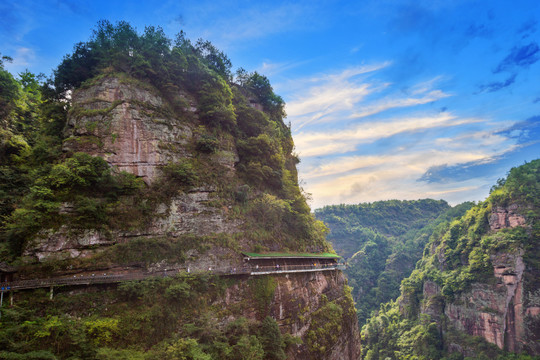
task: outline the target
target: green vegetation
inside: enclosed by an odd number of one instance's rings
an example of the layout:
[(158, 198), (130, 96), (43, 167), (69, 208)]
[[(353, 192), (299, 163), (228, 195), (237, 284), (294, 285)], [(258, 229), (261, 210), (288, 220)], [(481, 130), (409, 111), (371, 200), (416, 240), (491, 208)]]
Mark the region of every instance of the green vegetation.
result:
[(326, 223), (331, 230), (328, 237), (338, 252), (348, 258), (358, 251), (364, 243), (372, 239), (378, 234), (387, 237), (400, 237), (414, 229), (420, 229), (443, 212), (449, 209), (449, 205), (445, 201), (439, 200), (424, 199), (424, 200), (407, 201), (393, 200), (353, 205), (336, 205), (326, 206), (315, 211), (316, 217)]
[[(500, 180), (486, 200), (470, 209), (459, 219), (438, 224), (433, 231), (423, 256), (410, 276), (401, 282), (401, 294), (397, 301), (382, 304), (378, 312), (373, 315), (362, 329), (363, 354), (366, 359), (405, 358), (418, 359), (470, 359), (462, 353), (475, 354), (474, 359), (531, 359), (534, 357), (506, 353), (481, 338), (468, 336), (452, 327), (442, 311), (446, 304), (462, 301), (460, 295), (469, 290), (473, 283), (494, 284), (492, 257), (497, 254), (514, 254), (523, 250), (526, 270), (524, 274), (524, 294), (536, 292), (540, 284), (536, 275), (540, 272), (538, 241), (538, 226), (540, 198), (540, 160), (536, 160), (519, 167), (511, 169), (506, 180)], [(489, 219), (492, 208), (513, 206), (518, 214), (526, 215), (526, 226), (502, 229), (495, 232), (490, 230)], [(428, 299), (424, 297), (424, 284), (429, 281), (437, 286), (441, 291)], [(525, 325), (532, 331), (538, 327), (538, 320), (530, 319)], [(427, 306), (432, 309), (433, 317), (422, 312), (422, 308)], [(451, 343), (459, 345), (463, 352), (456, 352), (456, 347), (450, 348)], [(498, 311), (488, 307), (482, 311)], [(524, 352), (532, 350), (525, 347)]]
[[(170, 264), (177, 266), (208, 253), (227, 263), (242, 250), (316, 253), (332, 251), (325, 239), (326, 226), (314, 219), (299, 186), (290, 128), (284, 123), (284, 104), (265, 76), (240, 70), (233, 77), (231, 61), (208, 41), (190, 42), (182, 32), (171, 41), (159, 27), (146, 27), (141, 34), (126, 22), (99, 21), (89, 40), (76, 44), (71, 54), (66, 55), (49, 79), (26, 72), (13, 76), (3, 68), (4, 56), (0, 65), (0, 261), (16, 266), (22, 279), (97, 271), (144, 270)], [(3, 307), (0, 328), (0, 359), (209, 359), (284, 360), (287, 346), (298, 345), (300, 340), (281, 333), (277, 322), (267, 315), (278, 282), (272, 277), (258, 277), (252, 281), (226, 280), (206, 275), (180, 274), (176, 277), (83, 288), (56, 287), (53, 302), (43, 290), (15, 292), (15, 306)], [(122, 131), (114, 128), (117, 113), (124, 110), (138, 112), (149, 129), (167, 129), (167, 136), (156, 135), (159, 155), (170, 162), (157, 165), (151, 182), (113, 167), (106, 161), (123, 142)], [(200, 196), (201, 212), (188, 210), (190, 217), (213, 215), (237, 232), (210, 233), (195, 227), (189, 235), (175, 228), (174, 216), (184, 214), (191, 195)], [(127, 98), (109, 102), (93, 97), (92, 92), (113, 80), (129, 91), (144, 91), (159, 100), (155, 103)], [(66, 245), (41, 260), (30, 255), (49, 239)], [(229, 298), (242, 294), (230, 308), (223, 299), (227, 287), (236, 286)], [(96, 235), (99, 243), (81, 244)], [(73, 252), (69, 245), (80, 240)], [(244, 313), (257, 320), (246, 320)]]
[[(39, 290), (16, 293), (15, 306), (2, 309), (2, 321), (0, 329), (0, 358), (5, 359), (166, 359), (189, 359), (258, 360), (269, 359), (284, 360), (286, 344), (274, 319), (266, 317), (261, 321), (252, 321), (219, 305), (226, 288), (235, 284), (213, 276), (181, 273), (173, 277), (126, 282), (117, 286), (108, 286), (106, 291), (76, 291), (56, 289), (54, 301), (49, 301), (45, 291)], [(231, 315), (237, 318), (231, 321)]]
[(394, 200), (354, 205), (327, 206), (315, 211), (316, 217), (324, 221), (331, 230), (328, 237), (339, 254), (349, 258), (345, 272), (353, 289), (354, 298), (357, 304), (359, 324), (363, 325), (372, 312), (379, 308), (379, 304), (398, 298), (401, 280), (410, 275), (416, 262), (421, 258), (424, 247), (435, 228), (439, 225), (465, 213), (473, 205), (467, 202), (451, 209), (445, 201), (426, 200), (400, 201)]

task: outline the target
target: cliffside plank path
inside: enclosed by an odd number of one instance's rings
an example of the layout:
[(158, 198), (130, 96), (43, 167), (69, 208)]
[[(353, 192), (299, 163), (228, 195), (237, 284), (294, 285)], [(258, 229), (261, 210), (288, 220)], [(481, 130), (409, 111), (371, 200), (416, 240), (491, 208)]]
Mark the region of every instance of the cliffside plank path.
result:
[(11, 292), (17, 290), (44, 288), (50, 288), (50, 298), (53, 299), (53, 286), (74, 286), (102, 284), (141, 280), (149, 278), (173, 276), (180, 272), (197, 273), (210, 272), (219, 276), (235, 276), (239, 275), (250, 276), (314, 272), (340, 270), (345, 270), (345, 264), (341, 262), (341, 257), (335, 254), (325, 253), (318, 254), (306, 253), (295, 254), (287, 253), (271, 253), (263, 254), (242, 252), (244, 260), (243, 267), (210, 267), (206, 269), (190, 269), (190, 267), (148, 272), (142, 271), (131, 271), (123, 273), (86, 273), (69, 276), (38, 279), (13, 280), (14, 270), (10, 271), (9, 277), (4, 274), (0, 283), (0, 306), (2, 305), (4, 292)]

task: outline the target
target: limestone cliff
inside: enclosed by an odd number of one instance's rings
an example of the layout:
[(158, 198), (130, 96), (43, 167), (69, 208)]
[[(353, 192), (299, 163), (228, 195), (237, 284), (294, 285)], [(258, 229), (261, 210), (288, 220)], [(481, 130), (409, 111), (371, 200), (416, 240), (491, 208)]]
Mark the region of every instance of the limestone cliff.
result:
[[(49, 82), (32, 84), (32, 99), (38, 99), (23, 116), (20, 139), (16, 141), (22, 147), (8, 150), (12, 168), (1, 174), (11, 182), (0, 193), (13, 192), (7, 202), (0, 198), (0, 261), (13, 266), (2, 269), (2, 294), (10, 293), (9, 309), (1, 308), (0, 358), (81, 359), (225, 359), (356, 359), (359, 354), (359, 336), (350, 291), (333, 255), (313, 255), (332, 251), (325, 239), (326, 226), (313, 218), (299, 185), (291, 129), (284, 123), (284, 100), (276, 94), (265, 76), (240, 69), (233, 77), (231, 61), (208, 41), (190, 42), (181, 31), (172, 41), (159, 27), (147, 26), (141, 35), (126, 22), (112, 23), (100, 20), (88, 41), (78, 43), (55, 70)], [(264, 271), (255, 274), (245, 253), (273, 253)]]
[[(472, 282), (469, 290), (461, 294), (452, 301), (441, 301), (441, 288), (435, 283), (431, 281), (425, 281), (423, 289), (423, 302), (422, 313), (429, 315), (435, 319), (447, 318), (446, 326), (451, 329), (463, 332), (469, 335), (480, 337), (502, 349), (518, 353), (525, 352), (537, 355), (540, 353), (538, 326), (540, 325), (540, 304), (538, 296), (540, 289), (525, 277), (535, 277), (539, 271), (526, 265), (524, 259), (524, 249), (520, 247), (512, 251), (496, 251), (488, 257), (491, 265), (491, 275), (481, 282)], [(498, 231), (527, 225), (525, 217), (519, 213), (519, 206), (512, 204), (506, 207), (496, 207), (488, 216), (489, 223), (493, 236)], [(454, 351), (462, 351), (469, 356), (473, 356), (474, 349), (465, 349), (460, 345), (451, 343), (447, 345)]]

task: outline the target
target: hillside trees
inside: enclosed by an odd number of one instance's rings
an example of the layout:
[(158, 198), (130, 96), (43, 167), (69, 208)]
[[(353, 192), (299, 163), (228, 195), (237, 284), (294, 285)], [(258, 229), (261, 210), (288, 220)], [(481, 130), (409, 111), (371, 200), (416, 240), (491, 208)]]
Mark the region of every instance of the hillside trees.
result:
[(426, 199), (414, 201), (402, 201), (394, 200), (354, 205), (341, 205), (327, 206), (315, 212), (317, 218), (324, 220), (330, 229), (329, 239), (340, 254), (349, 258), (346, 271), (357, 304), (359, 321), (362, 325), (373, 311), (377, 309), (381, 303), (395, 299), (399, 294), (399, 287), (402, 279), (410, 275), (416, 262), (421, 258), (424, 247), (437, 224), (448, 221), (465, 212), (473, 204), (465, 203), (451, 209), (446, 202)]
[[(423, 312), (423, 307), (436, 306), (442, 309), (447, 305), (464, 300), (460, 296), (470, 290), (473, 283), (488, 287), (494, 284), (492, 257), (497, 254), (515, 254), (522, 250), (525, 269), (523, 276), (524, 293), (533, 294), (540, 285), (537, 276), (540, 272), (538, 238), (539, 200), (540, 160), (535, 160), (518, 167), (511, 169), (506, 179), (498, 182), (487, 199), (471, 208), (462, 216), (456, 219), (439, 223), (432, 230), (423, 255), (410, 276), (402, 281), (398, 300), (381, 304), (379, 310), (368, 319), (362, 331), (364, 357), (372, 359), (401, 358), (434, 359), (464, 359), (463, 355), (455, 350), (474, 352), (478, 359), (532, 359), (527, 355), (515, 355), (506, 353), (478, 337), (472, 337), (451, 327), (444, 315), (431, 312), (431, 316)], [(492, 231), (489, 227), (489, 217), (492, 210), (499, 206), (507, 206), (512, 204), (526, 217), (526, 225)], [(425, 300), (424, 286), (428, 281), (441, 289), (440, 294)], [(535, 326), (538, 321), (531, 317), (524, 326)], [(487, 304), (483, 311), (496, 311)], [(453, 343), (453, 349), (448, 348)]]

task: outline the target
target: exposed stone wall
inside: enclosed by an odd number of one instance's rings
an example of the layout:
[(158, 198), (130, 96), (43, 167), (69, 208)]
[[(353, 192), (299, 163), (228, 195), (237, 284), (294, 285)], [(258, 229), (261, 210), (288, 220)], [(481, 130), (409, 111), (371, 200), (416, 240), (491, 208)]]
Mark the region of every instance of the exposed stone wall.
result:
[[(479, 336), (505, 350), (518, 353), (524, 351), (536, 355), (540, 354), (540, 346), (537, 341), (540, 336), (535, 329), (540, 328), (540, 302), (537, 298), (540, 290), (536, 289), (528, 289), (525, 280), (525, 275), (529, 270), (524, 261), (525, 250), (520, 249), (512, 253), (504, 252), (497, 253), (491, 256), (490, 260), (493, 267), (493, 279), (484, 283), (473, 283), (470, 290), (462, 294), (452, 302), (441, 301), (441, 290), (435, 283), (428, 281), (424, 282), (423, 294), (422, 313), (428, 314), (441, 325), (439, 321), (443, 313), (447, 320), (447, 326), (470, 335)], [(518, 226), (526, 226), (526, 219), (519, 211), (519, 207), (514, 204), (507, 207), (495, 207), (488, 219), (491, 231), (498, 231), (505, 228), (512, 228)], [(458, 349), (462, 352), (468, 352), (456, 344), (447, 344), (450, 349)], [(437, 255), (441, 264), (445, 263), (444, 253), (440, 251)]]
[(172, 161), (191, 156), (186, 146), (193, 135), (191, 126), (162, 110), (166, 108), (163, 99), (149, 91), (133, 85), (122, 83), (117, 77), (103, 78), (97, 85), (75, 91), (72, 98), (73, 108), (68, 117), (64, 150), (85, 152), (95, 156), (100, 156), (121, 171), (126, 171), (141, 177), (148, 183), (152, 182), (158, 173), (158, 168)]
[[(193, 123), (168, 115), (164, 100), (150, 91), (110, 76), (100, 80), (95, 85), (75, 91), (73, 95), (73, 109), (69, 114), (64, 151), (81, 151), (104, 158), (112, 167), (140, 176), (149, 184), (155, 181), (159, 173), (159, 168), (171, 162), (194, 156), (193, 143), (197, 135)], [(207, 184), (179, 194), (158, 205), (150, 224), (141, 229), (110, 232), (106, 234), (95, 230), (83, 231), (75, 235), (65, 226), (55, 231), (42, 232), (27, 249), (25, 255), (34, 257), (39, 260), (90, 257), (116, 243), (126, 242), (135, 238), (156, 237), (174, 238), (188, 233), (200, 236), (241, 231), (242, 220), (227, 217), (228, 207), (224, 205), (215, 206), (221, 202), (216, 187)], [(276, 286), (273, 297), (267, 307), (268, 314), (276, 319), (282, 332), (305, 338), (312, 323), (311, 315), (321, 307), (323, 301), (337, 301), (343, 309), (344, 316), (335, 340), (322, 356), (311, 353), (305, 344), (298, 346), (287, 355), (289, 359), (357, 360), (360, 356), (360, 339), (353, 301), (345, 294), (346, 280), (340, 271), (303, 273), (275, 276)], [(203, 254), (191, 249), (186, 252), (187, 260), (180, 264), (171, 264), (164, 261), (151, 265), (149, 269), (154, 271), (177, 266), (195, 271), (241, 263), (242, 259), (238, 252), (212, 243), (211, 248)], [(253, 319), (261, 316), (260, 310), (252, 307), (250, 278), (228, 289), (224, 298), (218, 301), (221, 306), (241, 307), (242, 315)], [(214, 163), (221, 165), (225, 173), (220, 175), (225, 182), (236, 176), (234, 166), (239, 157), (233, 144), (211, 155)], [(185, 98), (189, 106), (185, 109), (196, 118), (197, 105)], [(62, 206), (62, 213), (73, 211), (71, 204), (67, 203)], [(251, 103), (256, 109), (263, 109), (258, 103)]]
[(495, 207), (492, 212), (488, 219), (491, 231), (495, 231), (501, 229), (510, 227), (511, 228), (518, 226), (522, 226), (526, 224), (526, 219), (522, 214), (518, 213), (519, 207), (517, 204), (513, 204), (506, 207)]
[[(463, 294), (455, 301), (446, 305), (444, 312), (453, 327), (470, 335), (481, 336), (487, 341), (496, 345), (500, 348), (513, 352), (520, 352), (524, 350), (524, 345), (528, 343), (530, 334), (529, 323), (526, 318), (537, 317), (540, 313), (538, 305), (533, 301), (528, 301), (528, 305), (524, 305), (524, 297), (531, 296), (524, 293), (523, 275), (525, 270), (523, 259), (523, 250), (515, 254), (500, 253), (492, 257), (496, 284), (474, 283), (471, 290)], [(539, 348), (533, 353), (538, 354)]]
[[(346, 281), (341, 271), (329, 271), (325, 272), (318, 272), (281, 275), (272, 277), (276, 284), (275, 290), (266, 314), (262, 314), (252, 307), (244, 309), (244, 316), (254, 319), (269, 315), (276, 319), (282, 332), (302, 338), (303, 344), (292, 347), (287, 355), (289, 360), (309, 360), (313, 359), (330, 360), (355, 360), (360, 359), (360, 340), (358, 324), (353, 304), (346, 299), (344, 288)], [(324, 302), (338, 302), (344, 309), (344, 320), (339, 319), (341, 330), (332, 346), (324, 355), (310, 353), (306, 344), (308, 343), (307, 337), (312, 321), (312, 315), (323, 306)], [(246, 284), (239, 284), (228, 289), (225, 298), (225, 306), (231, 306), (240, 303), (245, 299), (245, 294), (250, 291)]]

